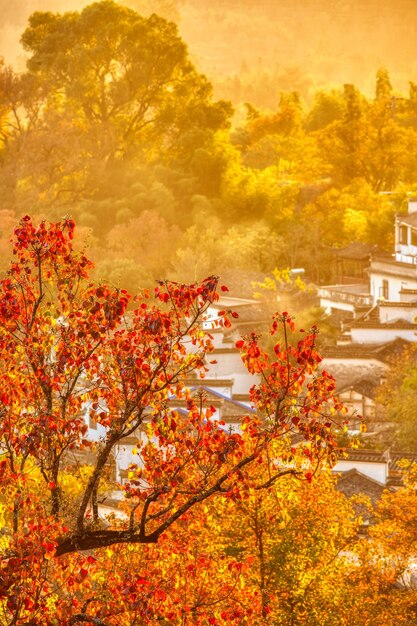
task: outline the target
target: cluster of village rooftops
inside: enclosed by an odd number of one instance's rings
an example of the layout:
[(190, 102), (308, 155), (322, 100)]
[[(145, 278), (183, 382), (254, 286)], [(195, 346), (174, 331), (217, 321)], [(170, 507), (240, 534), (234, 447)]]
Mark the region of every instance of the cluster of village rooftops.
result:
[[(417, 201), (409, 201), (407, 215), (397, 217), (395, 223), (395, 249), (393, 254), (384, 253), (369, 245), (356, 243), (335, 252), (335, 258), (338, 276), (337, 284), (319, 287), (317, 293), (321, 307), (340, 324), (340, 334), (336, 345), (324, 349), (322, 367), (336, 377), (339, 396), (350, 410), (362, 416), (367, 425), (369, 442), (387, 427), (383, 409), (376, 401), (376, 391), (386, 374), (390, 359), (410, 342), (417, 341), (417, 216)], [(204, 395), (216, 411), (215, 417), (224, 421), (231, 430), (239, 428), (239, 418), (252, 409), (249, 398), (249, 390), (254, 381), (243, 365), (239, 351), (235, 347), (236, 336), (258, 329), (263, 314), (258, 300), (253, 297), (249, 281), (236, 274), (228, 293), (222, 293), (220, 301), (215, 305), (220, 309), (230, 308), (240, 314), (233, 333), (218, 329), (213, 331), (215, 345), (214, 356), (216, 363), (209, 366), (209, 371), (204, 380), (195, 378), (187, 382), (192, 392)], [(347, 458), (338, 463), (334, 470), (341, 473), (340, 487), (348, 494), (365, 491), (373, 498), (378, 497), (384, 488), (398, 484), (398, 461), (405, 456), (413, 460), (415, 455), (389, 450), (377, 451), (371, 444), (368, 449), (352, 450)], [(124, 441), (117, 451), (115, 462), (115, 479), (121, 483), (132, 458), (132, 448), (137, 445), (137, 436)], [(89, 438), (97, 440), (105, 434), (101, 426), (89, 422)], [(178, 401), (178, 410), (185, 410)]]

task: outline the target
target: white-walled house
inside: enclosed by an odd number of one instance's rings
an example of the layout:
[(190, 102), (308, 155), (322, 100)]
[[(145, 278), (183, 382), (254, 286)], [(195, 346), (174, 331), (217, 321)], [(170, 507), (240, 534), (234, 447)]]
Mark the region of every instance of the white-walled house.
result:
[(378, 383), (385, 378), (388, 368), (386, 360), (379, 355), (377, 349), (372, 350), (371, 347), (352, 344), (348, 345), (331, 347), (325, 349), (323, 355), (322, 368), (332, 374), (335, 378), (339, 389), (346, 389), (357, 380), (371, 380)]
[(344, 339), (356, 344), (380, 344), (400, 338), (407, 341), (417, 341), (417, 201), (410, 201), (408, 205), (408, 214), (404, 216), (397, 216), (395, 223), (395, 249), (392, 255), (373, 251), (370, 255), (369, 266), (367, 270), (368, 282), (352, 285), (330, 285), (319, 288), (320, 303), (328, 313), (338, 312), (347, 314), (345, 320), (350, 326), (349, 330), (344, 329)]
[[(216, 384), (216, 380), (210, 380), (205, 384), (195, 379), (189, 387), (190, 394), (198, 400), (200, 396), (204, 401), (206, 406), (212, 406), (215, 411), (211, 419), (225, 422), (221, 427), (231, 433), (236, 432), (240, 432), (240, 419), (244, 416), (256, 411), (247, 404), (236, 400), (231, 397), (231, 386), (228, 381), (224, 380), (220, 381), (224, 392), (220, 391)], [(116, 482), (123, 483), (125, 479), (127, 469), (132, 462), (140, 462), (140, 458), (134, 454), (134, 450), (141, 442), (146, 441), (147, 436), (144, 430), (139, 430), (133, 435), (122, 440), (115, 450), (115, 478)], [(186, 415), (186, 401), (173, 396), (170, 400), (170, 406), (181, 414)]]
[[(396, 302), (412, 301), (412, 299), (403, 297), (406, 293), (417, 289), (417, 266), (411, 263), (414, 257), (410, 257), (410, 263), (406, 263), (397, 259), (397, 255), (380, 255), (371, 258), (369, 270), (369, 289), (372, 299), (372, 304), (376, 305), (379, 301)], [(405, 258), (403, 254), (400, 258)]]
[(333, 469), (335, 473), (347, 474), (354, 469), (362, 475), (376, 482), (383, 487), (394, 489), (402, 485), (402, 478), (404, 473), (403, 464), (405, 461), (411, 464), (417, 462), (417, 454), (399, 451), (364, 449), (351, 449), (345, 458), (340, 459)]
[(320, 298), (320, 305), (329, 316), (336, 311), (342, 311), (354, 318), (359, 308), (368, 308), (372, 306), (372, 299), (367, 282), (347, 285), (332, 285), (321, 287), (318, 290)]
[[(369, 276), (373, 291), (350, 285), (344, 292), (336, 286), (326, 288), (329, 305), (339, 302), (341, 309), (354, 318), (346, 334), (344, 344), (325, 350), (322, 367), (335, 376), (340, 396), (350, 410), (355, 410), (369, 420), (375, 419), (376, 410), (374, 390), (386, 374), (388, 366), (384, 354), (390, 348), (402, 348), (407, 341), (417, 341), (417, 326), (414, 322), (414, 317), (417, 313), (417, 264), (404, 262), (406, 250), (403, 245), (400, 262), (394, 258), (370, 260)], [(224, 420), (226, 428), (233, 432), (238, 426), (239, 418), (254, 410), (250, 405), (249, 390), (257, 381), (255, 377), (249, 374), (235, 345), (237, 335), (227, 329), (212, 327), (208, 319), (206, 327), (213, 337), (214, 351), (207, 358), (208, 371), (203, 378), (197, 374), (185, 382), (192, 394), (202, 394), (215, 409), (214, 418)], [(217, 317), (218, 310), (231, 309), (239, 314), (237, 322), (238, 332), (246, 333), (266, 326), (258, 301), (247, 297), (241, 298), (222, 293), (219, 302), (211, 307), (211, 319)], [(123, 483), (129, 465), (140, 460), (134, 453), (139, 439), (146, 436), (143, 432), (138, 432), (120, 442), (115, 451), (113, 468), (116, 482)], [(383, 459), (365, 460), (350, 458), (339, 462), (335, 469), (340, 473), (356, 467), (358, 472), (383, 485), (387, 485), (387, 463)], [(89, 428), (88, 439), (98, 442), (105, 437), (105, 429), (92, 422), (86, 410), (86, 421)], [(387, 295), (394, 294), (395, 300), (375, 298), (387, 276), (389, 282)], [(172, 398), (169, 404), (180, 412), (186, 411), (183, 401)], [(410, 272), (408, 277), (400, 282), (395, 271), (404, 267)], [(403, 233), (402, 226), (412, 229), (414, 219), (404, 224), (400, 222), (396, 232)], [(415, 240), (409, 232), (410, 247)], [(394, 271), (384, 271), (383, 263)], [(411, 279), (411, 273), (415, 273), (415, 285)], [(357, 314), (365, 309), (366, 313)]]
[(388, 451), (362, 450), (351, 450), (346, 458), (340, 459), (333, 469), (334, 473), (345, 472), (355, 469), (360, 473), (376, 481), (381, 485), (387, 486), (389, 471), (389, 465), (390, 457)]
[(395, 224), (395, 256), (397, 261), (416, 266), (417, 264), (417, 200), (410, 200), (408, 203), (408, 215), (404, 216), (397, 216)]
[(388, 302), (417, 302), (417, 298), (414, 292), (417, 288), (417, 201), (411, 199), (408, 204), (408, 215), (396, 216), (395, 223), (395, 249), (393, 255), (376, 255), (372, 258), (369, 270), (370, 282), (370, 291), (375, 305), (380, 300)]
[[(349, 408), (349, 413), (355, 415), (362, 416), (366, 423), (374, 422), (376, 415), (376, 409), (375, 394), (378, 384), (374, 379), (358, 378), (351, 383), (344, 387), (338, 387), (337, 394), (342, 403)], [(358, 430), (358, 428), (354, 428), (352, 424), (355, 421), (354, 418), (350, 420), (349, 431)]]
[(365, 317), (357, 321), (352, 322), (350, 330), (350, 335), (352, 343), (357, 344), (374, 344), (378, 345), (391, 342), (397, 339), (402, 339), (408, 342), (413, 342), (417, 341), (417, 324), (409, 321), (400, 319), (383, 322), (379, 320), (368, 319)]
[[(213, 419), (225, 421), (224, 428), (233, 432), (240, 428), (240, 418), (254, 411), (250, 404), (249, 391), (252, 385), (257, 381), (257, 377), (249, 374), (242, 361), (240, 352), (235, 347), (236, 335), (226, 329), (213, 326), (211, 320), (217, 318), (220, 310), (231, 310), (238, 312), (241, 325), (254, 324), (253, 316), (248, 314), (248, 309), (256, 308), (259, 302), (248, 297), (240, 298), (231, 296), (227, 293), (221, 293), (219, 301), (209, 309), (207, 322), (205, 324), (206, 330), (212, 335), (214, 350), (207, 355), (206, 364), (208, 372), (197, 372), (184, 382), (192, 395), (204, 395), (208, 406), (214, 406), (215, 412)], [(113, 479), (117, 483), (124, 483), (127, 470), (131, 463), (140, 462), (139, 457), (132, 451), (147, 437), (143, 429), (138, 429), (135, 433), (125, 438), (115, 447), (111, 462)], [(86, 435), (87, 439), (97, 445), (106, 440), (107, 429), (93, 420), (90, 412), (92, 403), (84, 403), (83, 416), (88, 429)], [(185, 413), (185, 402), (172, 397), (169, 404), (172, 408)], [(80, 453), (76, 459), (80, 462), (94, 462), (87, 453)], [(260, 319), (256, 313), (255, 319)]]

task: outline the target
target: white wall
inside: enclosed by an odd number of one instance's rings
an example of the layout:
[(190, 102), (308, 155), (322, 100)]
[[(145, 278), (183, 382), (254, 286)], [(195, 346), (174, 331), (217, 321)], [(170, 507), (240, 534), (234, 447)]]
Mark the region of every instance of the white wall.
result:
[(416, 257), (417, 253), (417, 246), (398, 244), (397, 243), (395, 257), (397, 261), (403, 263), (407, 263), (411, 265), (417, 265), (417, 259)]
[(352, 389), (343, 392), (338, 394), (338, 397), (349, 410), (349, 413), (355, 413), (356, 415), (360, 415), (364, 418), (375, 418), (375, 404), (374, 400), (359, 393)]
[[(92, 402), (85, 402), (83, 408), (83, 414), (84, 420), (88, 428), (86, 439), (96, 442), (104, 439), (106, 435), (107, 429), (100, 424), (96, 423), (95, 427), (91, 429), (90, 423), (90, 419), (89, 414), (92, 407)], [(101, 410), (105, 410), (105, 406), (101, 406)]]
[(341, 460), (334, 466), (333, 471), (336, 472), (345, 472), (355, 468), (359, 472), (380, 483), (385, 485), (387, 480), (388, 472), (388, 468), (387, 463), (383, 462), (380, 463), (374, 462), (357, 461), (345, 459), (346, 460)]
[[(232, 390), (233, 394), (243, 394), (248, 393), (249, 389), (258, 381), (258, 377), (249, 374), (242, 361), (240, 353), (234, 350), (228, 351), (214, 351), (208, 360), (216, 360), (217, 364), (206, 364), (209, 370), (206, 374), (206, 378), (216, 378), (225, 379), (232, 378), (234, 383)], [(201, 382), (204, 384), (204, 380)]]
[(342, 302), (325, 298), (320, 298), (320, 306), (325, 309), (326, 314), (331, 314), (332, 310), (340, 310), (350, 312), (354, 314), (355, 310), (355, 306), (350, 303)]
[(400, 292), (403, 288), (410, 289), (417, 289), (417, 275), (415, 279), (407, 277), (390, 276), (383, 273), (372, 272), (370, 275), (370, 283), (371, 293), (373, 297), (373, 302), (375, 305), (380, 297), (381, 299), (383, 292), (383, 280), (388, 280), (389, 284), (389, 288), (388, 301), (401, 301)]
[(132, 454), (132, 450), (138, 445), (134, 444), (123, 444), (117, 446), (115, 450), (116, 482), (122, 482), (120, 471), (122, 470), (126, 470), (131, 463), (136, 463), (139, 465), (143, 465), (140, 460), (140, 457)]
[(381, 344), (389, 342), (399, 338), (413, 342), (417, 341), (416, 330), (411, 329), (391, 328), (367, 328), (369, 327), (361, 328), (353, 327), (351, 330), (352, 343), (365, 344)]
[(383, 304), (381, 305), (379, 310), (380, 316), (380, 321), (383, 323), (399, 319), (404, 319), (412, 323), (414, 323), (417, 313), (417, 306), (410, 306), (409, 304), (405, 306), (401, 306), (400, 304), (396, 305), (389, 303), (389, 305)]

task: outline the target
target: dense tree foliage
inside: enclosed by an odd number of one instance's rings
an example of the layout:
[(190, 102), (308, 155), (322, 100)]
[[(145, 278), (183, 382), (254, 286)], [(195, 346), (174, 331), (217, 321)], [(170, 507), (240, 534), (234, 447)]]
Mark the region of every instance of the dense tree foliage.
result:
[(332, 281), (331, 249), (358, 240), (391, 248), (393, 213), (403, 210), (406, 193), (415, 187), (416, 106), (414, 84), (406, 97), (395, 92), (386, 69), (378, 70), (374, 98), (364, 97), (354, 85), (317, 93), (309, 107), (296, 91), (282, 92), (276, 111), (266, 113), (249, 104), (233, 118), (233, 132), (229, 132), (232, 110), (230, 104), (213, 101), (210, 83), (195, 70), (174, 25), (159, 16), (141, 17), (134, 10), (108, 1), (91, 4), (79, 13), (54, 14), (38, 12), (33, 14), (21, 39), (29, 55), (26, 72), (17, 75), (3, 63), (0, 69), (1, 173), (2, 210), (6, 219), (15, 220), (30, 206), (35, 214), (55, 219), (67, 213), (75, 217), (97, 263), (97, 275), (134, 290), (162, 276), (188, 281), (232, 267), (268, 273), (276, 267), (304, 267), (313, 282)]
[(391, 423), (391, 428), (386, 435), (386, 443), (400, 449), (417, 452), (417, 413), (415, 403), (415, 392), (417, 384), (417, 351), (414, 345), (407, 347), (397, 356), (391, 360), (386, 379), (379, 389), (379, 400), (386, 413), (386, 420)]
[[(382, 3), (377, 0), (367, 0), (366, 4), (359, 0), (287, 0), (279, 2), (260, 2), (256, 0), (124, 0), (123, 4), (147, 16), (155, 13), (178, 24), (183, 38), (187, 41), (199, 67), (214, 83), (217, 94), (236, 103), (249, 101), (259, 106), (275, 108), (278, 91), (298, 89), (304, 98), (312, 96), (317, 85), (326, 88), (334, 87), (343, 76), (346, 81), (354, 80), (368, 95), (373, 93), (373, 78), (377, 65), (389, 64), (395, 81), (404, 89), (415, 59), (414, 48), (416, 9), (414, 0), (386, 0)], [(11, 5), (9, 0), (0, 0), (1, 23), (0, 28), (0, 55), (7, 55), (11, 62), (22, 64), (23, 60), (17, 45), (19, 36), (30, 14), (36, 11), (60, 11), (79, 10), (88, 4), (88, 0), (28, 0)], [(326, 37), (318, 37), (316, 33), (326, 33)]]
[[(35, 225), (26, 217), (15, 231), (13, 264), (0, 289), (1, 412), (0, 449), (0, 604), (1, 626), (49, 626), (90, 624), (97, 626), (197, 626), (237, 624), (252, 626), (294, 625), (337, 626), (407, 625), (415, 621), (414, 571), (417, 545), (415, 521), (415, 468), (410, 467), (404, 488), (385, 495), (375, 510), (363, 497), (351, 503), (337, 490), (328, 470), (339, 452), (331, 423), (341, 407), (334, 396), (334, 381), (327, 373), (319, 374), (314, 334), (302, 333), (292, 346), (293, 323), (286, 313), (275, 318), (271, 330), (277, 342), (271, 360), (254, 334), (235, 343), (249, 371), (261, 379), (251, 390), (251, 398), (258, 411), (241, 417), (241, 432), (231, 432), (213, 416), (214, 409), (184, 388), (183, 378), (193, 371), (204, 370), (212, 345), (205, 313), (217, 297), (217, 280), (211, 277), (198, 284), (160, 283), (153, 296), (146, 292), (135, 298), (134, 309), (127, 309), (129, 294), (87, 281), (92, 263), (72, 249), (74, 222)], [(117, 485), (107, 462), (128, 435), (137, 439), (125, 483)], [(116, 490), (125, 496), (107, 517), (99, 507)], [(95, 443), (86, 437), (88, 416), (103, 428), (103, 436)], [(222, 311), (214, 322), (219, 328), (230, 326), (229, 314)], [(365, 540), (361, 535), (363, 522), (375, 520)], [(299, 433), (302, 443), (296, 446), (289, 435)], [(175, 403), (186, 399), (186, 409), (176, 410)]]
[[(273, 317), (271, 332), (277, 339), (271, 356), (263, 350), (258, 336), (254, 333), (235, 342), (246, 368), (255, 379), (249, 395), (254, 409), (238, 419), (239, 432), (231, 431), (213, 417), (215, 410), (184, 387), (184, 379), (195, 371), (204, 374), (213, 344), (209, 326), (230, 328), (230, 313), (222, 310), (210, 324), (207, 317), (209, 307), (218, 300), (216, 277), (188, 285), (161, 280), (152, 297), (147, 291), (135, 296), (133, 309), (127, 313), (129, 293), (87, 281), (92, 262), (72, 248), (74, 221), (67, 219), (63, 223), (34, 225), (27, 215), (15, 230), (14, 258), (7, 276), (0, 282), (0, 350), (1, 354), (0, 435), (1, 492), (5, 528), (1, 586), (7, 625), (15, 624), (33, 610), (45, 613), (44, 624), (54, 624), (56, 610), (68, 610), (59, 597), (53, 612), (49, 605), (51, 558), (123, 544), (152, 544), (198, 505), (217, 497), (241, 500), (249, 490), (262, 491), (289, 475), (310, 481), (321, 465), (334, 465), (340, 452), (334, 427), (337, 413), (344, 410), (335, 395), (335, 379), (317, 369), (321, 359), (315, 349), (315, 332), (307, 333), (293, 345), (289, 339), (295, 327), (287, 312)], [(100, 495), (113, 481), (108, 465), (128, 436), (136, 439), (125, 483), (118, 487), (124, 495), (125, 516), (104, 518), (100, 516)], [(82, 584), (96, 556), (80, 557), (81, 568), (73, 581)], [(95, 444), (87, 435), (87, 417), (101, 427), (102, 435)], [(298, 451), (292, 447), (290, 436), (298, 433), (303, 441)], [(64, 573), (69, 563), (64, 560), (55, 566)], [(296, 463), (296, 454), (302, 455), (302, 463)], [(264, 473), (252, 469), (262, 465)], [(185, 409), (174, 408), (184, 402)]]

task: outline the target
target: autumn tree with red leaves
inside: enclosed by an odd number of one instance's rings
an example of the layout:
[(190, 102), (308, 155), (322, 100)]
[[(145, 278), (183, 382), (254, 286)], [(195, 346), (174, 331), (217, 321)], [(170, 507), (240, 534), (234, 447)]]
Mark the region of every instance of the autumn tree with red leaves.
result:
[[(84, 585), (96, 550), (119, 544), (153, 544), (198, 504), (216, 497), (243, 498), (249, 485), (252, 490), (267, 488), (287, 474), (310, 480), (321, 463), (334, 464), (339, 451), (333, 427), (333, 417), (340, 409), (333, 378), (317, 370), (320, 360), (315, 348), (315, 332), (307, 333), (293, 346), (289, 338), (295, 327), (288, 313), (274, 316), (270, 334), (285, 339), (276, 345), (272, 359), (255, 334), (236, 342), (248, 371), (255, 376), (250, 398), (257, 411), (241, 417), (241, 433), (230, 433), (213, 415), (212, 407), (195, 401), (184, 384), (185, 377), (205, 369), (214, 344), (207, 326), (229, 327), (231, 314), (225, 310), (211, 323), (208, 308), (219, 299), (217, 277), (210, 277), (195, 285), (160, 281), (153, 295), (145, 292), (132, 298), (126, 291), (88, 282), (91, 261), (73, 249), (74, 221), (67, 219), (60, 223), (35, 225), (26, 216), (15, 231), (14, 258), (7, 276), (0, 281), (0, 439), (1, 511), (5, 521), (1, 544), (0, 596), (6, 617), (4, 624), (54, 624), (64, 584)], [(108, 465), (124, 438), (137, 436), (138, 443), (123, 490), (125, 517), (102, 519), (99, 513), (99, 493), (109, 481)], [(87, 439), (86, 406), (97, 423), (105, 428), (105, 436), (96, 444)], [(296, 464), (290, 438), (294, 434), (301, 434), (304, 463)], [(94, 459), (79, 476), (83, 451)], [(88, 604), (79, 606), (79, 622), (86, 622)], [(175, 399), (186, 401), (187, 412), (175, 410)], [(279, 459), (273, 451), (277, 441), (283, 441)], [(78, 454), (76, 470), (68, 459)], [(261, 463), (265, 469), (261, 474), (252, 470)], [(56, 591), (50, 581), (52, 571), (56, 581)]]

